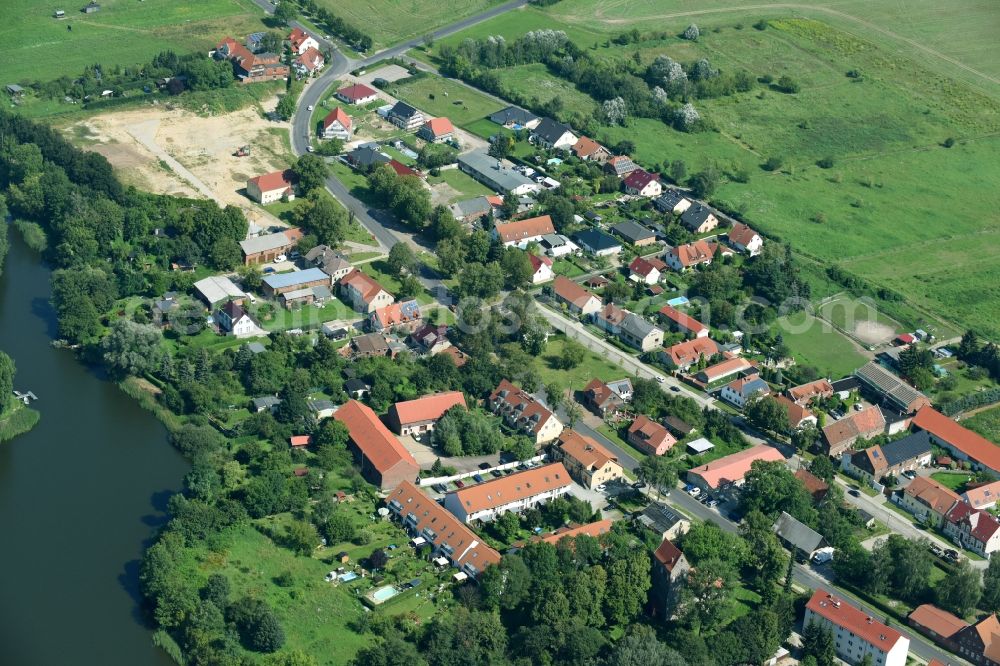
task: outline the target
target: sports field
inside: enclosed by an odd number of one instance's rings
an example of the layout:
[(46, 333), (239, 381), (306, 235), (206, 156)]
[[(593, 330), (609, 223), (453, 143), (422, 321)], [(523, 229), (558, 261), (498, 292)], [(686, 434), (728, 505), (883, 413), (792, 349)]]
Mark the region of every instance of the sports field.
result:
[[(750, 177), (745, 184), (724, 177), (713, 199), (738, 212), (770, 236), (791, 242), (797, 251), (823, 262), (836, 262), (849, 271), (905, 296), (897, 315), (913, 325), (936, 314), (960, 328), (971, 326), (992, 337), (1000, 337), (1000, 293), (981, 288), (1000, 279), (1000, 229), (996, 222), (1000, 196), (1000, 105), (986, 80), (971, 84), (939, 76), (943, 69), (930, 53), (918, 57), (884, 35), (874, 40), (840, 29), (845, 20), (826, 22), (792, 17), (800, 11), (774, 4), (765, 30), (754, 29), (759, 11), (717, 11), (697, 15), (703, 33), (696, 43), (672, 37), (620, 46), (608, 40), (609, 32), (665, 30), (672, 35), (692, 21), (692, 17), (652, 19), (654, 12), (722, 7), (721, 3), (583, 1), (512, 12), (449, 38), (454, 43), (468, 36), (502, 34), (510, 40), (550, 21), (598, 58), (621, 61), (637, 57), (646, 64), (662, 52), (686, 63), (703, 57), (723, 70), (744, 69), (757, 76), (790, 76), (802, 86), (799, 94), (784, 94), (761, 84), (753, 92), (694, 102), (716, 130), (692, 134), (676, 132), (655, 119), (631, 119), (626, 127), (602, 127), (596, 138), (612, 143), (628, 138), (636, 144), (635, 156), (646, 167), (683, 159), (689, 174), (713, 164), (724, 174), (743, 173)], [(544, 89), (564, 85), (540, 66), (500, 70), (500, 78), (516, 92), (542, 98)], [(970, 28), (964, 52), (977, 56), (974, 63), (985, 70), (992, 63), (984, 31)], [(961, 3), (982, 22), (996, 21), (1000, 13), (983, 4)], [(773, 173), (760, 168), (769, 157), (781, 158), (783, 167)], [(943, 22), (943, 35), (970, 20)], [(930, 12), (930, 3), (916, 2), (916, 10)], [(852, 69), (861, 72), (860, 78), (846, 76)]]
[[(40, 0), (4, 0), (0, 5), (0, 80), (8, 84), (26, 80), (45, 81), (64, 76), (78, 76), (86, 66), (99, 63), (105, 66), (143, 64), (161, 51), (172, 50), (180, 54), (212, 48), (222, 36), (230, 35), (241, 39), (251, 32), (264, 30), (263, 12), (249, 0), (101, 0), (101, 10), (92, 14), (84, 14), (78, 9), (87, 3), (82, 0), (64, 5)], [(57, 20), (52, 17), (55, 8), (65, 9), (66, 18)]]
[(878, 311), (875, 303), (867, 299), (861, 300), (845, 296), (841, 296), (825, 302), (818, 308), (818, 315), (865, 344), (878, 345), (890, 341), (897, 333), (902, 332), (902, 327), (896, 322)]
[(848, 375), (869, 360), (859, 352), (849, 339), (825, 322), (803, 313), (797, 313), (777, 320), (777, 331), (781, 332), (785, 342), (798, 364), (815, 367), (821, 375), (836, 378)]

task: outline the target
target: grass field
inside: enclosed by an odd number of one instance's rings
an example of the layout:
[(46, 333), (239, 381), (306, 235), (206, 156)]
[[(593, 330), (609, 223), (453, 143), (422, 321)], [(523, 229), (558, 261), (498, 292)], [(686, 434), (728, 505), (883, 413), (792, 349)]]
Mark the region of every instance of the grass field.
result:
[[(634, 26), (641, 30), (683, 28), (689, 21), (702, 19), (701, 7), (679, 2), (595, 2), (584, 0), (542, 10), (515, 11), (447, 39), (455, 43), (468, 36), (503, 34), (510, 40), (549, 21), (600, 57), (619, 61), (637, 55), (645, 63), (662, 53), (686, 62), (704, 57), (723, 70), (745, 69), (756, 75), (790, 76), (802, 85), (799, 94), (788, 95), (760, 86), (750, 93), (694, 102), (717, 130), (692, 134), (675, 132), (656, 119), (632, 119), (626, 127), (602, 128), (596, 137), (610, 143), (630, 138), (636, 145), (635, 157), (648, 167), (679, 159), (686, 162), (689, 174), (713, 163), (725, 174), (740, 170), (750, 175), (747, 183), (724, 181), (713, 198), (739, 213), (772, 237), (788, 240), (806, 257), (841, 264), (846, 270), (902, 293), (906, 300), (894, 314), (912, 325), (931, 322), (936, 314), (960, 328), (973, 326), (993, 337), (1000, 337), (1000, 296), (982, 293), (981, 285), (1000, 279), (1000, 231), (993, 222), (1000, 203), (1000, 163), (993, 158), (1000, 147), (1000, 104), (988, 89), (943, 77), (928, 53), (917, 59), (890, 39), (841, 31), (842, 22), (787, 18), (801, 11), (784, 8), (763, 31), (751, 28), (753, 11), (709, 12), (720, 32), (704, 29), (698, 43), (672, 38), (619, 47), (607, 41), (608, 34)], [(523, 92), (565, 86), (536, 64), (498, 71), (501, 78)], [(649, 16), (675, 6), (694, 14), (671, 20), (649, 20)], [(769, 173), (760, 167), (770, 157), (783, 158), (783, 169)], [(984, 2), (969, 10), (988, 20)], [(855, 68), (863, 73), (860, 82), (845, 75)], [(825, 158), (833, 158), (831, 169), (816, 165)], [(917, 2), (918, 10), (931, 11), (930, 3)], [(942, 145), (949, 137), (956, 141), (950, 149)], [(969, 33), (983, 39), (982, 29)]]
[[(85, 66), (100, 63), (104, 65), (136, 65), (147, 62), (160, 51), (171, 50), (181, 54), (212, 49), (221, 37), (232, 35), (240, 39), (250, 32), (264, 30), (263, 12), (248, 0), (101, 0), (101, 11), (87, 15), (77, 11), (85, 2), (63, 6), (38, 0), (4, 0), (3, 5), (4, 22), (0, 26), (0, 68), (5, 83), (26, 80), (51, 80), (64, 75), (75, 76), (80, 74)], [(51, 17), (56, 6), (65, 8), (67, 18), (60, 20)]]
[(36, 425), (40, 418), (40, 413), (36, 410), (26, 406), (22, 403), (13, 401), (9, 410), (0, 420), (0, 442), (8, 441), (31, 430)]
[(962, 425), (974, 431), (1000, 445), (1000, 407), (993, 407), (993, 408), (982, 411), (962, 420)]
[(427, 176), (427, 183), (432, 186), (443, 184), (448, 186), (450, 194), (444, 202), (448, 204), (461, 200), (479, 196), (492, 195), (493, 191), (458, 169), (446, 169), (441, 171), (439, 176)]
[(536, 369), (543, 384), (555, 383), (564, 389), (575, 391), (582, 391), (588, 382), (595, 378), (607, 381), (623, 378), (629, 375), (617, 365), (586, 349), (584, 359), (577, 367), (568, 370), (559, 367), (559, 358), (567, 339), (562, 335), (555, 335), (550, 338), (542, 355), (537, 358)]
[(804, 313), (797, 313), (778, 320), (778, 329), (782, 334), (785, 343), (798, 363), (815, 367), (821, 374), (835, 378), (846, 376), (865, 363), (868, 359), (860, 353), (848, 338), (822, 321), (813, 318)]
[(962, 492), (966, 483), (973, 478), (970, 474), (962, 472), (936, 472), (931, 475), (931, 478), (954, 491), (958, 492)]
[(386, 92), (413, 105), (432, 116), (446, 116), (456, 125), (463, 126), (483, 118), (502, 108), (503, 104), (482, 93), (455, 81), (437, 76), (429, 75), (416, 78), (408, 79), (388, 85)]

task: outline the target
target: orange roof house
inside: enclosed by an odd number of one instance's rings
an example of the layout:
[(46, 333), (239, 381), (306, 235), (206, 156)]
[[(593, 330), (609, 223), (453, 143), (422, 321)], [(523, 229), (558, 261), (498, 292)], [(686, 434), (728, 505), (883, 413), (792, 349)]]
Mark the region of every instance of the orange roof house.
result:
[(950, 450), (954, 456), (964, 460), (970, 460), (979, 467), (988, 471), (995, 476), (1000, 475), (1000, 447), (978, 434), (964, 427), (931, 407), (927, 406), (918, 411), (912, 422), (914, 427), (927, 431), (934, 442)]
[(352, 130), (353, 119), (340, 107), (335, 107), (321, 122), (321, 135), (325, 138), (338, 138), (345, 139), (349, 137)]
[(539, 537), (538, 540), (555, 545), (564, 538), (574, 538), (578, 536), (588, 536), (596, 538), (611, 531), (614, 522), (608, 519), (604, 519), (598, 521), (573, 527), (561, 527), (546, 535)]
[(345, 424), (349, 432), (351, 445), (359, 459), (362, 473), (367, 479), (382, 490), (386, 490), (417, 477), (420, 469), (414, 458), (387, 428), (370, 408), (355, 400), (351, 400), (336, 411), (332, 418)]
[(929, 512), (935, 515), (939, 522), (960, 499), (957, 493), (930, 477), (918, 476), (904, 489), (900, 502), (903, 508), (916, 515), (921, 515)]
[(433, 430), (435, 423), (450, 409), (457, 406), (467, 409), (464, 394), (460, 391), (450, 391), (425, 396), (413, 400), (398, 402), (391, 406), (387, 415), (387, 420), (389, 425), (395, 433), (403, 435), (419, 434)]
[(669, 305), (666, 305), (659, 310), (660, 319), (668, 323), (673, 328), (688, 336), (698, 338), (707, 337), (709, 334), (709, 329), (699, 321)]
[(822, 429), (828, 455), (839, 458), (842, 453), (853, 445), (860, 438), (868, 439), (884, 432), (886, 423), (883, 413), (877, 405), (871, 405), (860, 411), (854, 412), (840, 420), (827, 425)]
[(551, 411), (531, 395), (510, 382), (504, 379), (490, 395), (486, 402), (487, 408), (494, 413), (503, 417), (507, 425), (532, 437), (537, 445), (557, 438), (564, 426)]
[(661, 353), (661, 359), (669, 366), (678, 370), (686, 370), (692, 365), (698, 362), (702, 357), (709, 358), (719, 352), (719, 347), (714, 341), (707, 337), (700, 337), (673, 345), (664, 349)]
[(716, 490), (723, 486), (731, 484), (741, 485), (753, 462), (759, 460), (771, 462), (784, 461), (784, 458), (779, 450), (766, 444), (761, 444), (719, 459), (704, 465), (700, 465), (687, 471), (687, 478), (689, 482), (705, 489)]
[(284, 170), (265, 174), (251, 178), (246, 181), (246, 191), (248, 196), (255, 201), (263, 204), (272, 203), (286, 197), (290, 199), (294, 199), (294, 186), (293, 181), (294, 175), (291, 170)]
[(585, 136), (581, 136), (571, 148), (571, 150), (575, 156), (584, 161), (594, 161), (599, 163), (603, 163), (611, 157), (610, 151), (599, 143)]
[[(868, 652), (873, 654), (874, 662), (888, 666), (901, 666), (905, 664), (910, 640), (897, 630), (884, 624), (844, 600), (818, 588), (812, 596), (806, 606), (805, 623), (814, 622), (823, 628), (830, 630), (835, 637), (844, 636), (845, 640), (836, 642), (840, 647), (837, 651), (837, 656), (855, 661), (854, 657), (859, 653), (854, 643), (861, 642)], [(849, 633), (852, 641), (849, 645), (846, 639)]]
[(711, 263), (721, 246), (717, 243), (703, 240), (697, 240), (690, 243), (675, 246), (665, 256), (666, 264), (675, 271), (683, 271), (695, 265)]
[(582, 286), (563, 276), (556, 276), (552, 286), (552, 291), (557, 300), (566, 304), (570, 312), (586, 315), (592, 314), (600, 310), (601, 302), (599, 298)]
[(502, 514), (511, 511), (519, 512), (544, 503), (567, 493), (572, 485), (571, 477), (562, 463), (556, 462), (463, 488), (445, 496), (444, 507), (462, 522), (467, 523), (477, 520), (490, 521)]
[(825, 497), (829, 489), (828, 484), (808, 471), (801, 468), (794, 473), (795, 478), (799, 480), (810, 494), (815, 502), (821, 502)]
[(788, 398), (800, 405), (807, 405), (814, 400), (818, 398), (823, 399), (831, 397), (834, 392), (833, 386), (828, 379), (821, 379), (787, 389)]
[(662, 425), (644, 415), (638, 415), (629, 427), (627, 436), (629, 442), (647, 454), (660, 456), (665, 453), (677, 443), (677, 439)]
[(340, 280), (340, 289), (351, 303), (355, 310), (367, 313), (372, 313), (380, 307), (387, 306), (395, 300), (378, 282), (358, 269), (354, 269)]
[(789, 429), (794, 430), (805, 427), (808, 424), (816, 425), (818, 421), (816, 416), (806, 407), (795, 402), (783, 395), (778, 395), (773, 399), (786, 409), (788, 416)]
[(304, 447), (309, 445), (310, 441), (310, 435), (297, 435), (290, 437), (290, 445), (293, 447)]
[(536, 217), (513, 221), (496, 220), (493, 235), (501, 240), (503, 244), (508, 246), (526, 244), (533, 241), (540, 240), (543, 235), (556, 233), (550, 215), (544, 215)]
[(432, 142), (441, 142), (446, 141), (454, 136), (454, 128), (452, 123), (447, 117), (440, 117), (431, 119), (425, 122), (418, 132), (418, 136)]
[(923, 604), (914, 609), (908, 617), (908, 623), (928, 635), (937, 642), (947, 642), (960, 631), (968, 627), (968, 623), (948, 612), (931, 604)]
[(563, 462), (571, 476), (584, 487), (593, 488), (613, 480), (622, 478), (624, 473), (616, 455), (592, 438), (570, 429), (563, 430), (553, 451), (555, 458)]

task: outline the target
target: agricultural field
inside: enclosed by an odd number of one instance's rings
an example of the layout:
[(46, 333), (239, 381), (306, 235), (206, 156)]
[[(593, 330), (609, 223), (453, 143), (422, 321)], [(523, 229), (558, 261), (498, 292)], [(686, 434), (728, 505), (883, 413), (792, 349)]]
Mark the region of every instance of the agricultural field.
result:
[[(143, 0), (101, 0), (101, 10), (90, 15), (78, 11), (86, 2), (71, 3), (64, 6), (38, 0), (4, 0), (3, 5), (4, 22), (0, 26), (0, 53), (4, 82), (45, 81), (81, 73), (84, 67), (98, 63), (107, 66), (137, 65), (148, 61), (159, 52), (169, 49), (181, 54), (195, 51), (209, 51), (224, 35), (243, 37), (251, 32), (264, 30), (263, 13), (251, 0)], [(66, 18), (57, 20), (51, 16), (57, 6), (66, 10)]]
[(464, 126), (485, 117), (504, 107), (502, 103), (483, 93), (456, 81), (436, 76), (419, 76), (390, 84), (386, 89), (387, 93), (409, 103), (434, 117), (446, 115), (455, 125)]
[(823, 375), (837, 378), (849, 375), (868, 360), (848, 338), (825, 322), (803, 313), (797, 313), (779, 319), (777, 329), (783, 336), (783, 340), (798, 363), (814, 367)]
[(976, 413), (973, 415), (962, 420), (962, 425), (976, 432), (997, 444), (1000, 445), (1000, 407), (993, 407)]
[[(684, 160), (689, 174), (714, 164), (726, 176), (713, 198), (773, 237), (791, 242), (800, 254), (822, 263), (836, 262), (848, 271), (904, 296), (893, 311), (911, 327), (943, 318), (939, 328), (955, 331), (971, 326), (994, 338), (1000, 336), (1000, 297), (982, 293), (981, 286), (1000, 278), (1000, 232), (992, 222), (1000, 201), (1000, 164), (994, 158), (1000, 146), (1000, 105), (987, 84), (945, 78), (934, 56), (915, 57), (890, 39), (842, 29), (844, 22), (789, 17), (806, 11), (775, 12), (762, 31), (751, 26), (759, 17), (748, 11), (710, 12), (698, 42), (669, 37), (621, 46), (610, 43), (608, 36), (629, 28), (679, 30), (694, 19), (687, 14), (676, 21), (650, 21), (650, 16), (679, 3), (564, 2), (548, 9), (513, 12), (444, 40), (454, 43), (468, 36), (502, 34), (510, 39), (541, 26), (550, 15), (570, 37), (602, 59), (622, 60), (637, 57), (645, 64), (662, 53), (685, 63), (704, 57), (722, 70), (744, 69), (758, 76), (790, 76), (801, 86), (800, 92), (788, 95), (761, 83), (750, 93), (694, 102), (716, 130), (690, 134), (673, 131), (658, 120), (631, 119), (626, 127), (602, 127), (595, 137), (612, 144), (627, 138), (636, 144), (635, 156), (644, 166), (658, 168), (668, 161)], [(497, 72), (515, 88), (523, 75), (537, 91), (566, 84), (534, 64)], [(980, 68), (991, 67), (985, 43), (968, 47)], [(768, 172), (761, 167), (771, 156), (781, 160), (781, 168)], [(986, 4), (965, 3), (970, 14), (985, 15)], [(944, 34), (965, 24), (956, 20), (941, 28)], [(975, 39), (985, 39), (983, 29), (969, 29)], [(701, 20), (699, 7), (681, 6)], [(930, 3), (917, 2), (918, 11), (930, 11)], [(746, 175), (744, 184), (729, 176)]]

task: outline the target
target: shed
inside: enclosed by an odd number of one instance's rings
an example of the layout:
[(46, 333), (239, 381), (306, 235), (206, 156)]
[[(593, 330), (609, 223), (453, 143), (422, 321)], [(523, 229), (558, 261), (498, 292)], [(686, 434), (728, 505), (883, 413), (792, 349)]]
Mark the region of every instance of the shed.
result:
[(688, 452), (694, 455), (700, 455), (714, 448), (714, 444), (705, 438), (699, 438), (687, 444)]
[(16, 84), (7, 84), (5, 87), (7, 92), (12, 96), (17, 97), (22, 96), (24, 91), (22, 87)]
[(773, 529), (777, 536), (787, 545), (795, 548), (809, 558), (817, 549), (827, 545), (824, 537), (786, 512), (782, 512), (774, 524)]

